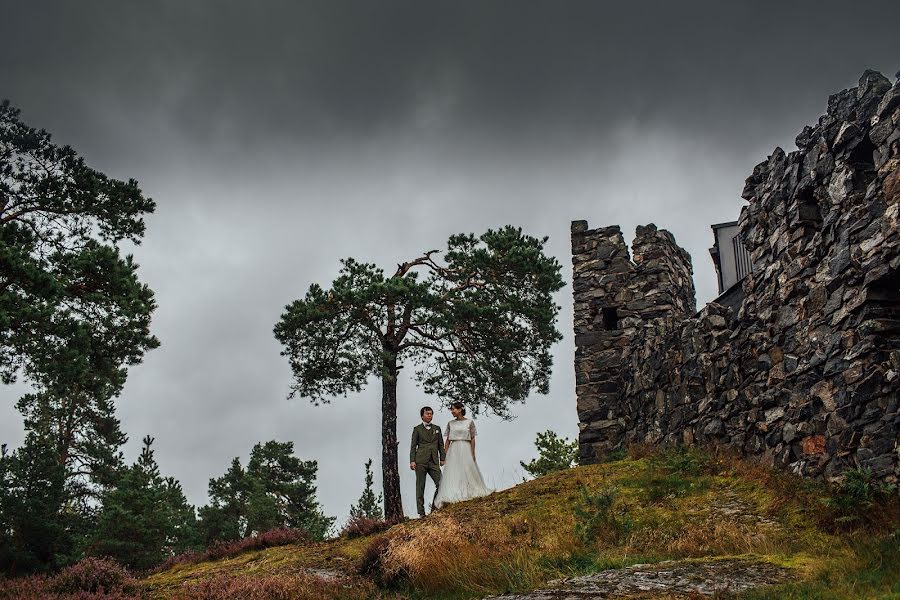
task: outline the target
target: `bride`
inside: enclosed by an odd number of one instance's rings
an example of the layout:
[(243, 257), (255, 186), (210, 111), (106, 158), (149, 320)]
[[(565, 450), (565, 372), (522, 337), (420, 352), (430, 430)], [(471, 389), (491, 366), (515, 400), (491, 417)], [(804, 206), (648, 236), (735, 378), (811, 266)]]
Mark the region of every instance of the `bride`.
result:
[(455, 418), (448, 423), (446, 428), (445, 443), (446, 460), (439, 487), (434, 502), (434, 507), (439, 508), (445, 504), (461, 501), (490, 494), (494, 491), (486, 487), (475, 457), (475, 448), (476, 428), (473, 420), (465, 418), (466, 410), (461, 402), (451, 404), (451, 413)]

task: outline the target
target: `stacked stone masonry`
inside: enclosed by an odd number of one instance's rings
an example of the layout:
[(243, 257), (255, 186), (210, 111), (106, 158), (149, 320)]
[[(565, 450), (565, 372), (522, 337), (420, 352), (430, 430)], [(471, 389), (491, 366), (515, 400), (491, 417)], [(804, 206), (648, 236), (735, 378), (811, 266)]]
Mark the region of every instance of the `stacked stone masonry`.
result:
[(900, 474), (898, 455), (900, 381), (900, 85), (867, 70), (857, 86), (829, 97), (827, 112), (814, 127), (806, 127), (795, 140), (799, 149), (788, 154), (778, 148), (752, 171), (742, 195), (748, 202), (739, 215), (741, 238), (752, 256), (753, 272), (742, 281), (744, 298), (737, 311), (713, 302), (695, 314), (691, 259), (668, 232), (651, 225), (637, 228), (631, 256), (618, 226), (590, 229), (586, 221), (572, 222), (572, 234), (576, 388), (581, 462), (592, 463), (611, 450), (631, 443), (709, 445), (728, 447), (805, 476), (835, 479), (848, 468), (868, 468), (882, 480), (897, 481)]

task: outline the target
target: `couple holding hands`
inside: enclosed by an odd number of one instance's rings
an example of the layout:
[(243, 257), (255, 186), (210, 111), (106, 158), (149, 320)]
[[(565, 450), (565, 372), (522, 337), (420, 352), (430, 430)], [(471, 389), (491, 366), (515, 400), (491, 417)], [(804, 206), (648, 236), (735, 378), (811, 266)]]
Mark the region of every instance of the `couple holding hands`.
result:
[(454, 419), (448, 423), (443, 436), (439, 426), (433, 423), (433, 410), (426, 406), (420, 410), (422, 423), (413, 428), (410, 455), (410, 469), (416, 472), (416, 494), (417, 510), (420, 517), (425, 517), (424, 493), (427, 473), (435, 483), (436, 490), (431, 509), (439, 508), (444, 505), (490, 494), (493, 490), (486, 487), (475, 457), (475, 447), (476, 429), (474, 421), (465, 417), (466, 411), (463, 403), (457, 402), (452, 404), (450, 409)]

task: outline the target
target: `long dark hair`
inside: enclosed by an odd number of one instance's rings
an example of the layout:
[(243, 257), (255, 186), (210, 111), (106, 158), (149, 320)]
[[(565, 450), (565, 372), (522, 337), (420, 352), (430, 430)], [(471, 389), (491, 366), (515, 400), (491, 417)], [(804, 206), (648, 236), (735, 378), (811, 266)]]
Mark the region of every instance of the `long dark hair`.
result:
[(451, 408), (455, 408), (460, 410), (462, 415), (465, 416), (466, 414), (466, 410), (463, 403), (461, 402), (455, 402), (451, 404)]

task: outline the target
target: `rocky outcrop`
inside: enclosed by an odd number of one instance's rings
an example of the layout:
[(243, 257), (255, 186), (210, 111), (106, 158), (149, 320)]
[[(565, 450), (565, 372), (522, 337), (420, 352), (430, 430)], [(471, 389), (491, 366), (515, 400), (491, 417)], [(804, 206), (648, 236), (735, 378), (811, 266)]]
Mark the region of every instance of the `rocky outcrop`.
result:
[(753, 261), (753, 273), (742, 280), (744, 298), (737, 310), (712, 302), (695, 315), (690, 257), (667, 232), (652, 225), (638, 228), (630, 257), (619, 227), (589, 229), (585, 221), (572, 222), (576, 350), (575, 365), (582, 462), (593, 462), (609, 450), (630, 442), (708, 444), (726, 446), (808, 476), (838, 477), (845, 468), (865, 467), (887, 482), (898, 480), (900, 373), (900, 84), (892, 84), (878, 73), (866, 71), (857, 86), (829, 97), (827, 113), (797, 136), (798, 150), (788, 153), (778, 148), (752, 171), (742, 195), (748, 201), (739, 218), (741, 237)]
[(669, 561), (652, 564), (640, 564), (625, 568), (605, 570), (592, 574), (551, 581), (546, 588), (522, 594), (511, 594), (493, 597), (487, 600), (589, 600), (625, 598), (671, 597), (720, 597), (724, 594), (734, 594), (786, 582), (793, 577), (791, 570), (768, 563), (744, 559), (717, 559), (713, 560), (697, 560)]

